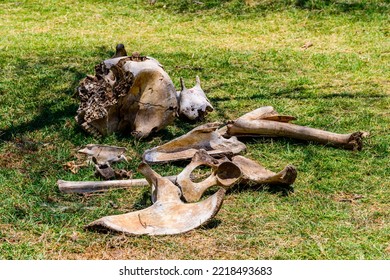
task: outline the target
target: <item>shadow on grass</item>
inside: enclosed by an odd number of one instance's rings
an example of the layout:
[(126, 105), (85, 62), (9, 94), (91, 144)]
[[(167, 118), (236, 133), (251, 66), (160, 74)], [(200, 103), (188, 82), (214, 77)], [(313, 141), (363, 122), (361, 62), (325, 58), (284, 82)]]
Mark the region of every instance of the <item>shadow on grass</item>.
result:
[(32, 120), (27, 122), (16, 125), (0, 131), (0, 139), (5, 141), (9, 141), (18, 136), (34, 131), (41, 129), (45, 127), (53, 125), (58, 124), (59, 120), (70, 117), (74, 115), (77, 109), (77, 105), (73, 104), (65, 106), (63, 109), (56, 111), (51, 111), (52, 106), (56, 103), (53, 101), (45, 104), (41, 105), (39, 111), (40, 111), (39, 115)]
[(294, 193), (294, 189), (293, 185), (279, 184), (239, 184), (241, 185), (236, 185), (231, 188), (227, 191), (227, 196), (231, 193), (244, 192), (267, 192), (271, 194), (282, 196), (288, 196), (293, 193)]
[(272, 1), (264, 1), (258, 0), (253, 1), (225, 0), (221, 1), (217, 0), (200, 1), (184, 0), (169, 0), (164, 2), (164, 5), (160, 3), (156, 8), (167, 8), (179, 13), (193, 13), (201, 11), (208, 11), (213, 10), (217, 13), (226, 15), (227, 13), (233, 15), (247, 15), (251, 14), (264, 15), (268, 12), (278, 11), (292, 9), (299, 9), (313, 11), (329, 12), (335, 14), (352, 13), (356, 12), (375, 13), (387, 14), (389, 7), (387, 1), (378, 1), (366, 0), (353, 2), (349, 1), (318, 0), (314, 1), (310, 0), (292, 0), (284, 1), (280, 0)]
[[(18, 136), (22, 136), (27, 133), (58, 124), (62, 120), (66, 120), (75, 116), (78, 106), (75, 102), (70, 102), (69, 97), (75, 97), (75, 90), (79, 83), (87, 74), (74, 67), (68, 66), (63, 66), (64, 62), (61, 58), (48, 56), (44, 56), (31, 60), (18, 58), (15, 64), (15, 74), (19, 77), (23, 77), (26, 88), (26, 92), (17, 92), (20, 96), (16, 102), (23, 103), (34, 104), (33, 111), (36, 116), (31, 120), (24, 122), (17, 120), (12, 121), (16, 123), (4, 129), (0, 129), (0, 140), (9, 141)], [(103, 47), (96, 49), (92, 56), (110, 57), (112, 52)], [(61, 88), (63, 82), (71, 85), (65, 89), (56, 89), (56, 87)], [(50, 98), (45, 97), (46, 93), (50, 93)], [(42, 103), (39, 103), (40, 100), (46, 100)], [(56, 96), (55, 100), (51, 96)], [(32, 102), (35, 98), (36, 102)]]

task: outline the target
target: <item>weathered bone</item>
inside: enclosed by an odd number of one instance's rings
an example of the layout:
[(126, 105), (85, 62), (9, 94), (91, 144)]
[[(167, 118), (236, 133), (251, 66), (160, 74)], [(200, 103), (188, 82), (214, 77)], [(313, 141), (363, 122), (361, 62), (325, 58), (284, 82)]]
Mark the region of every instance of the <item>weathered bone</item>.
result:
[(180, 78), (181, 90), (178, 94), (179, 102), (179, 115), (187, 118), (191, 120), (202, 120), (208, 113), (213, 111), (214, 109), (203, 90), (201, 87), (200, 80), (199, 76), (196, 76), (196, 84), (193, 88), (187, 89), (182, 78)]
[(277, 173), (268, 170), (256, 162), (243, 156), (237, 155), (232, 158), (232, 162), (241, 170), (243, 175), (241, 179), (240, 183), (247, 184), (273, 184), (292, 185), (297, 177), (297, 171), (295, 167), (291, 165), (287, 165), (283, 170)]
[(127, 161), (127, 159), (125, 155), (126, 149), (127, 148), (113, 146), (94, 144), (89, 144), (84, 147), (77, 152), (88, 155), (89, 160), (93, 160), (91, 159), (94, 158), (95, 164), (104, 164), (117, 162), (122, 161)]
[(173, 161), (186, 160), (191, 159), (198, 150), (202, 149), (206, 150), (208, 154), (216, 156), (219, 155), (234, 155), (239, 153), (247, 148), (242, 142), (238, 141), (236, 137), (232, 137), (228, 139), (224, 138), (217, 130), (221, 123), (208, 123), (203, 125), (202, 125), (195, 128), (186, 134), (179, 137), (165, 144), (145, 151), (143, 155), (144, 162), (153, 163), (161, 163)]
[(227, 125), (227, 135), (233, 136), (257, 136), (280, 137), (289, 137), (302, 140), (313, 141), (323, 144), (327, 144), (347, 149), (358, 150), (362, 150), (363, 140), (361, 140), (369, 134), (361, 131), (348, 134), (339, 134), (313, 128), (288, 123), (296, 118), (292, 117), (279, 115), (271, 106), (265, 106), (257, 109), (244, 115), (236, 120)]
[[(194, 156), (191, 161), (176, 178), (176, 183), (181, 189), (184, 199), (188, 202), (193, 202), (199, 200), (203, 193), (209, 188), (216, 185), (225, 187), (226, 188), (231, 186), (241, 178), (242, 174), (240, 169), (233, 163), (227, 159), (219, 161), (212, 157), (204, 150), (199, 150)], [(198, 166), (207, 166), (211, 168), (211, 173), (205, 180), (196, 183), (191, 180), (191, 174)]]
[(108, 229), (132, 235), (166, 235), (184, 233), (196, 228), (215, 216), (221, 207), (225, 193), (223, 187), (213, 195), (203, 201), (195, 203), (185, 203), (180, 200), (180, 193), (177, 187), (167, 179), (162, 177), (155, 172), (146, 164), (142, 163), (138, 169), (147, 179), (150, 185), (153, 185), (156, 190), (157, 198), (153, 205), (145, 209), (120, 215), (108, 216), (104, 217), (89, 224), (86, 228), (95, 229)]
[(170, 124), (176, 116), (178, 107), (175, 88), (169, 76), (155, 59), (134, 54), (132, 56), (116, 57), (106, 60), (95, 67), (96, 76), (88, 76), (81, 81), (77, 91), (81, 101), (76, 118), (79, 124), (88, 132), (98, 137), (108, 135), (115, 132), (130, 133), (139, 138), (146, 137), (151, 133), (159, 130)]
[[(139, 179), (114, 180), (106, 181), (72, 181), (58, 180), (57, 183), (59, 190), (64, 193), (73, 193), (84, 194), (98, 192), (102, 192), (117, 189), (125, 189), (135, 187), (144, 187), (149, 185), (148, 181), (144, 178)], [(172, 182), (176, 182), (176, 176), (168, 176), (164, 178), (166, 178)]]

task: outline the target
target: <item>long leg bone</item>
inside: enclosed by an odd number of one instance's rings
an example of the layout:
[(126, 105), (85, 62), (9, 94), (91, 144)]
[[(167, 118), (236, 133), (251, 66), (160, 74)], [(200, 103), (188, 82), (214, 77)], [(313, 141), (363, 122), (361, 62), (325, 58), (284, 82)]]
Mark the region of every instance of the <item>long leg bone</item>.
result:
[(195, 128), (186, 134), (179, 137), (163, 145), (145, 151), (143, 158), (147, 163), (161, 163), (173, 161), (186, 160), (191, 159), (198, 150), (202, 149), (206, 150), (209, 155), (232, 155), (237, 154), (246, 149), (246, 145), (239, 141), (238, 141), (236, 137), (232, 137), (228, 139), (224, 138), (217, 130), (221, 123), (208, 123)]
[(157, 199), (153, 205), (145, 209), (120, 215), (106, 216), (87, 225), (87, 228), (94, 229), (108, 229), (132, 235), (162, 235), (177, 234), (187, 232), (198, 227), (216, 215), (222, 204), (225, 193), (223, 187), (213, 195), (203, 201), (195, 203), (185, 203), (181, 201), (178, 189), (172, 182), (156, 173), (147, 164), (143, 163), (139, 166), (139, 170), (147, 179), (150, 184), (156, 189)]
[(346, 149), (361, 150), (363, 143), (362, 138), (366, 137), (369, 134), (365, 132), (356, 132), (348, 134), (338, 134), (314, 128), (292, 124), (288, 122), (296, 118), (293, 117), (280, 115), (270, 106), (259, 108), (241, 117), (227, 125), (227, 134), (231, 136), (257, 136), (284, 137), (289, 137), (302, 140), (314, 141), (323, 144), (328, 144)]

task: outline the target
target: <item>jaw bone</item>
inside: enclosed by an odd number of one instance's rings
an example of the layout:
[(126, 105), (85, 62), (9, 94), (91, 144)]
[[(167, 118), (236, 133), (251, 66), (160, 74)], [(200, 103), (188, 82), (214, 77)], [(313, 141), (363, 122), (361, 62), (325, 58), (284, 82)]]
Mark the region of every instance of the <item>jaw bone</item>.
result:
[(198, 150), (202, 149), (206, 150), (208, 154), (216, 156), (217, 155), (234, 155), (239, 153), (247, 148), (242, 142), (238, 141), (236, 137), (232, 137), (228, 139), (224, 138), (217, 130), (221, 123), (208, 123), (203, 125), (202, 125), (195, 128), (186, 134), (160, 146), (144, 151), (143, 159), (148, 163), (161, 163), (173, 161), (186, 160), (191, 159)]
[(145, 209), (120, 215), (106, 216), (87, 225), (87, 228), (94, 229), (108, 229), (132, 235), (140, 235), (144, 234), (151, 235), (164, 235), (184, 233), (196, 228), (215, 216), (221, 207), (225, 193), (223, 187), (213, 195), (203, 201), (195, 203), (184, 203), (180, 198), (179, 188), (166, 178), (162, 177), (154, 171), (145, 163), (141, 163), (139, 170), (146, 178), (149, 183), (156, 191), (156, 200), (153, 205)]

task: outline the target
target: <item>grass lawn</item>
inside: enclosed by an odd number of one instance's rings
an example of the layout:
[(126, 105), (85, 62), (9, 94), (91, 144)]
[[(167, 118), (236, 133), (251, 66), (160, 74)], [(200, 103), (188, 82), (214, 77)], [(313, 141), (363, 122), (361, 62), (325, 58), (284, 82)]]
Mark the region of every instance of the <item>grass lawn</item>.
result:
[[(328, 259), (390, 259), (390, 2), (369, 0), (310, 1), (226, 0), (222, 1), (160, 0), (153, 6), (146, 0), (126, 1), (58, 0), (2, 0), (0, 7), (0, 259)], [(254, 159), (270, 170), (278, 171), (288, 164), (296, 166), (299, 173), (292, 193), (286, 194), (265, 185), (250, 189), (236, 187), (227, 193), (221, 211), (208, 224), (184, 234), (173, 236), (127, 236), (111, 233), (104, 234), (85, 230), (85, 225), (100, 217), (142, 209), (150, 205), (149, 188), (136, 188), (86, 196), (63, 194), (57, 189), (56, 180), (94, 180), (93, 167), (83, 167), (76, 175), (63, 168), (64, 163), (77, 159), (77, 150), (91, 142), (127, 147), (128, 163), (121, 163), (121, 167), (135, 172), (144, 150), (161, 144), (188, 131), (198, 125), (177, 121), (153, 137), (143, 140), (114, 135), (101, 139), (95, 139), (83, 132), (74, 119), (79, 102), (74, 95), (78, 82), (88, 74), (94, 74), (94, 66), (113, 55), (116, 43), (123, 43), (129, 52), (138, 51), (159, 60), (178, 88), (180, 76), (190, 85), (198, 74), (215, 110), (207, 116), (207, 122), (233, 119), (261, 106), (272, 105), (279, 113), (297, 116), (295, 123), (341, 133), (347, 133), (362, 130), (370, 133), (361, 151), (354, 152), (295, 140), (258, 138), (246, 140), (247, 150), (244, 155)], [(183, 165), (152, 166), (161, 175), (177, 174)]]

